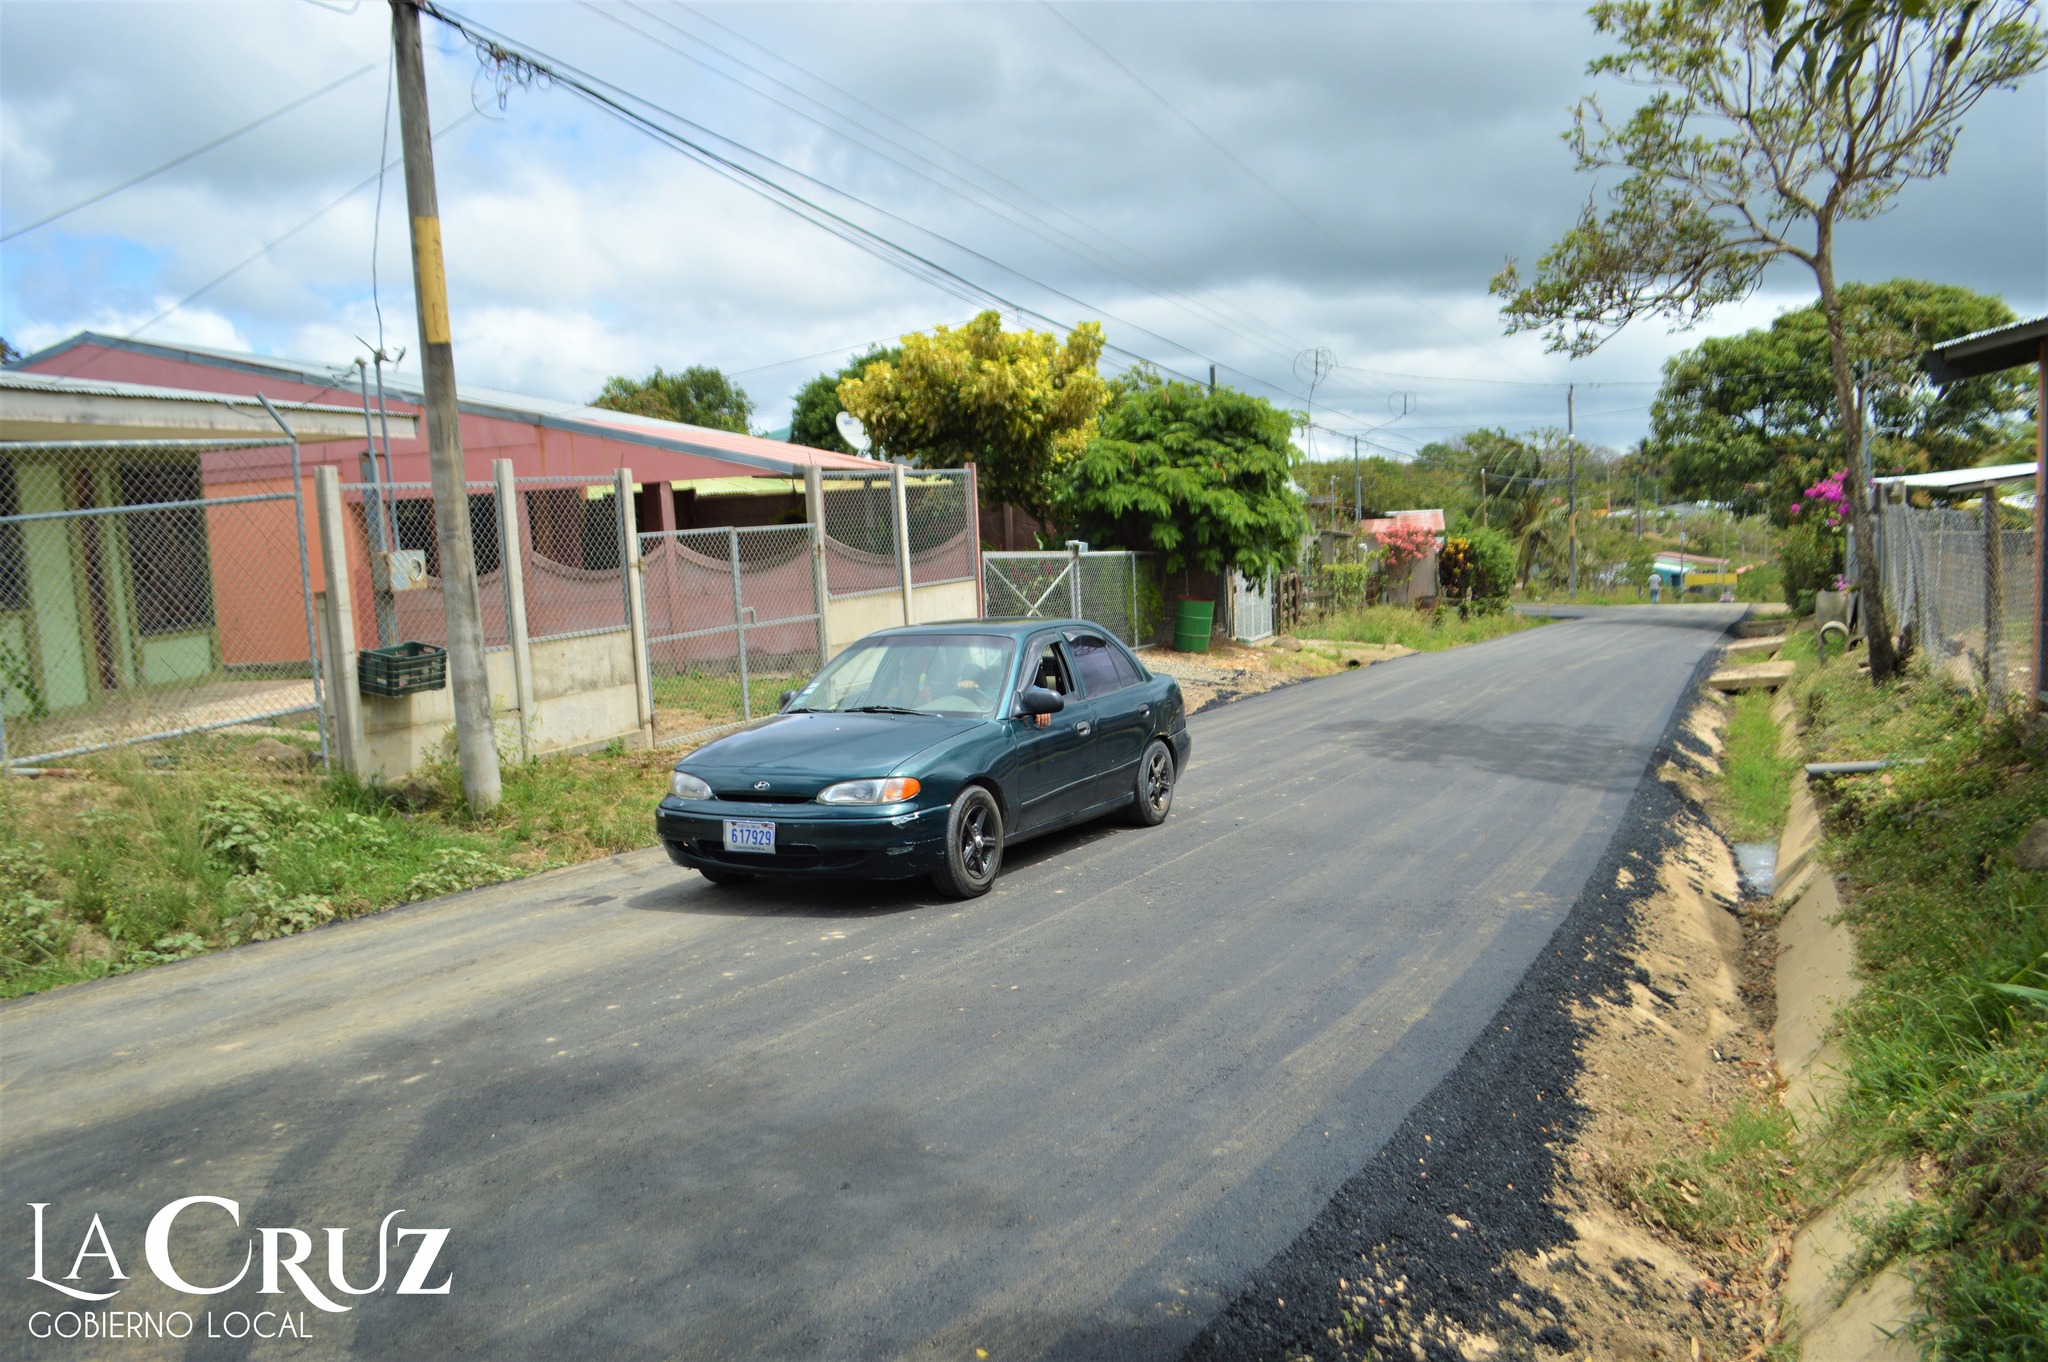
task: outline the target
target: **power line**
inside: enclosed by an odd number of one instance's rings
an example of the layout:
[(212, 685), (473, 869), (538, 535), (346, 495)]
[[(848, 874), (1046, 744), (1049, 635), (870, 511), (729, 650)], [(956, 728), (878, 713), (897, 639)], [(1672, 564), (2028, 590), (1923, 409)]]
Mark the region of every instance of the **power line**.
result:
[[(380, 167), (378, 172), (366, 178), (222, 273), (156, 314), (120, 339), (131, 340), (259, 260), (348, 200), (379, 181), (385, 172), (400, 163), (394, 160)], [(479, 116), (479, 110), (472, 109), (435, 134), (437, 141)], [(87, 365), (96, 354), (108, 352), (90, 352), (87, 357)]]
[[(721, 30), (844, 99), (858, 106), (975, 170), (992, 181), (1074, 223), (1092, 235), (1150, 266), (1161, 274), (1213, 299), (1220, 314), (1224, 310), (1236, 314), (1239, 320), (1266, 333), (1270, 339), (1252, 343), (1272, 346), (1276, 339), (1275, 353), (1290, 356), (1302, 347), (1299, 339), (1272, 325), (1248, 310), (1233, 304), (1118, 237), (1003, 175), (953, 147), (906, 123), (873, 104), (769, 48), (719, 20), (677, 0), (671, 0), (672, 7), (686, 12), (701, 22)], [(879, 137), (941, 170), (938, 164), (854, 118), (797, 91), (802, 98)], [(670, 28), (726, 58), (771, 80), (777, 79), (699, 36), (668, 23)], [(983, 189), (1002, 202), (1009, 203), (1002, 196)], [(955, 175), (964, 182), (972, 184), (968, 177)], [(1162, 288), (1155, 279), (1151, 286)], [(1061, 231), (1047, 223), (1049, 230)], [(795, 89), (778, 80), (786, 89)]]
[(375, 63), (371, 63), (313, 92), (291, 102), (255, 120), (129, 179), (92, 195), (45, 217), (1, 235), (0, 242), (10, 241), (144, 182), (190, 161), (309, 103), (374, 70)]

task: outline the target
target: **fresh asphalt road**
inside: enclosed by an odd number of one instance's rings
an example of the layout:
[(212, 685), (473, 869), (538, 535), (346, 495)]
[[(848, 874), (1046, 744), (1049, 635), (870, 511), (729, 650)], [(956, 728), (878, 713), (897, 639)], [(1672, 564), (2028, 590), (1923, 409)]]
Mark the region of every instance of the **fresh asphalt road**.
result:
[[(994, 893), (963, 905), (919, 886), (820, 885), (719, 889), (647, 852), (0, 1007), (0, 1355), (586, 1358), (1172, 1358), (1261, 1264), (1290, 1241), (1456, 1062), (1583, 889), (1696, 665), (1740, 608), (1680, 606), (1600, 611), (1475, 647), (1404, 659), (1237, 702), (1194, 719), (1194, 760), (1162, 828), (1096, 825), (1015, 849)], [(242, 1229), (208, 1206), (179, 1221), (176, 1268), (195, 1286), (232, 1280), (257, 1227), (303, 1227), (322, 1283), (327, 1226), (348, 1226), (353, 1279), (372, 1281), (377, 1222), (448, 1228), (446, 1296), (392, 1291), (416, 1238), (395, 1246), (387, 1286), (338, 1314), (307, 1308), (285, 1272), (277, 1295), (260, 1295), (261, 1264), (219, 1296), (175, 1295), (144, 1267), (144, 1229), (159, 1206), (202, 1193), (239, 1202)], [(31, 1311), (79, 1306), (27, 1278), (35, 1202), (49, 1203), (45, 1276), (62, 1281), (98, 1213), (127, 1280), (88, 1257), (77, 1281), (133, 1311), (303, 1310), (309, 1342), (37, 1343), (25, 1333)]]

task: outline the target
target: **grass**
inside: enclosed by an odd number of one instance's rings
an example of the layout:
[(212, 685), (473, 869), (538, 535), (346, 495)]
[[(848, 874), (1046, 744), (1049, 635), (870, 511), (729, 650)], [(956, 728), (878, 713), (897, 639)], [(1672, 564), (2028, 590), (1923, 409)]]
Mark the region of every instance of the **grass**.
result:
[(1304, 620), (1300, 627), (1302, 637), (1328, 641), (1370, 644), (1395, 644), (1417, 651), (1435, 651), (1490, 639), (1537, 626), (1544, 621), (1528, 619), (1512, 612), (1461, 619), (1453, 610), (1423, 611), (1397, 606), (1370, 606), (1327, 615), (1315, 620)]
[[(1944, 1359), (2048, 1360), (2048, 875), (2019, 868), (2009, 853), (2029, 825), (2048, 810), (2048, 737), (2012, 716), (1985, 718), (1981, 698), (1952, 690), (1918, 668), (1891, 688), (1875, 689), (1850, 656), (1819, 663), (1809, 634), (1794, 634), (1783, 653), (1799, 664), (1793, 695), (1806, 723), (1801, 742), (1809, 759), (1913, 758), (1920, 762), (1822, 788), (1826, 859), (1843, 886), (1844, 918), (1854, 934), (1864, 989), (1837, 1019), (1845, 1085), (1815, 1127), (1800, 1134), (1776, 1111), (1745, 1112), (1662, 1165), (1635, 1192), (1646, 1213), (1686, 1235), (1727, 1250), (1750, 1250), (1797, 1219), (1802, 1198), (1849, 1184), (1862, 1169), (1897, 1159), (1916, 1171), (1913, 1205), (1866, 1231), (1865, 1269), (1906, 1254), (1915, 1262), (1921, 1310), (1913, 1335)], [(1729, 726), (1717, 810), (1735, 836), (1765, 835), (1778, 821), (1788, 761), (1778, 758), (1766, 701), (1739, 703)]]
[[(1658, 1165), (1629, 1190), (1645, 1215), (1710, 1249), (1758, 1260), (1767, 1244), (1865, 1169), (1895, 1159), (1913, 1170), (1917, 1195), (1910, 1207), (1866, 1229), (1860, 1264), (1866, 1270), (1903, 1255), (1912, 1259), (1921, 1310), (1911, 1332), (1934, 1355), (1959, 1362), (2048, 1360), (2048, 874), (2021, 869), (2010, 852), (2033, 821), (2048, 812), (2048, 736), (2014, 716), (1984, 716), (1981, 698), (1951, 690), (1919, 668), (1888, 689), (1873, 688), (1852, 655), (1819, 662), (1809, 633), (1794, 632), (1781, 654), (1799, 664), (1793, 688), (1805, 759), (1914, 758), (1920, 763), (1823, 787), (1824, 856), (1839, 880), (1865, 986), (1837, 1019), (1845, 1083), (1821, 1119), (1802, 1132), (1775, 1106), (1744, 1110)], [(1733, 836), (1766, 835), (1778, 824), (1790, 760), (1778, 757), (1767, 702), (1743, 696), (1728, 727), (1716, 812)]]
[(1725, 731), (1720, 776), (1711, 803), (1716, 821), (1731, 840), (1745, 843), (1773, 840), (1783, 826), (1790, 801), (1790, 781), (1799, 764), (1795, 758), (1780, 754), (1780, 729), (1771, 715), (1772, 697), (1767, 691), (1754, 691), (1737, 694)]
[(215, 739), (109, 754), (81, 768), (79, 778), (0, 780), (0, 996), (12, 996), (295, 932), (403, 903), (653, 844), (651, 810), (674, 751), (610, 753), (504, 766), (504, 802), (486, 817), (467, 813), (453, 765), (435, 766), (393, 789), (267, 765), (252, 757), (247, 742)]
[[(705, 727), (738, 722), (742, 719), (740, 678), (736, 673), (689, 672), (654, 676), (651, 693), (656, 710), (672, 711), (704, 721)], [(774, 713), (779, 709), (781, 692), (801, 686), (809, 678), (779, 671), (749, 674), (747, 691), (755, 718)]]
[(1827, 856), (1846, 885), (1845, 912), (1871, 983), (1843, 1017), (1847, 1083), (1830, 1135), (1842, 1163), (1901, 1157), (1929, 1171), (1927, 1195), (1872, 1243), (1873, 1257), (1911, 1251), (1929, 1266), (1920, 1284), (1928, 1313), (1917, 1329), (1949, 1359), (2048, 1359), (2048, 874), (2021, 869), (2009, 854), (2025, 830), (2048, 809), (2048, 736), (2015, 717), (1983, 717), (1981, 698), (1952, 691), (1919, 671), (1889, 690), (1876, 690), (1844, 658), (1815, 669), (1803, 693), (1810, 748), (1825, 758), (1914, 757), (1925, 763), (1838, 784), (1826, 808)]

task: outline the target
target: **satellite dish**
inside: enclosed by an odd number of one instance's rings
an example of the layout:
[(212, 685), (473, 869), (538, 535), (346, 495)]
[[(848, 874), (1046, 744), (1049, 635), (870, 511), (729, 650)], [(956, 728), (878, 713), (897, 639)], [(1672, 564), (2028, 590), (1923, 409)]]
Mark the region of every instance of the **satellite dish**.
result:
[(841, 438), (851, 447), (859, 453), (866, 454), (872, 449), (872, 442), (862, 422), (849, 412), (841, 411), (836, 415), (836, 427)]

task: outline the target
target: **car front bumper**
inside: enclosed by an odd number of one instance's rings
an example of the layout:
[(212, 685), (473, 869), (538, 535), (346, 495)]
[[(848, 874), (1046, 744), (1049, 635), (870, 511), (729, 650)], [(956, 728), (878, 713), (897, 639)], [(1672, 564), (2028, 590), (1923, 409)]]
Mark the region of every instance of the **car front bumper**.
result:
[[(710, 868), (750, 874), (869, 879), (909, 878), (938, 869), (944, 862), (948, 806), (889, 806), (886, 813), (867, 807), (834, 807), (814, 804), (750, 803), (727, 800), (681, 800), (671, 795), (663, 798), (655, 811), (656, 831), (673, 862), (694, 869)], [(724, 821), (734, 819), (774, 822), (776, 851), (769, 855), (724, 850)]]

